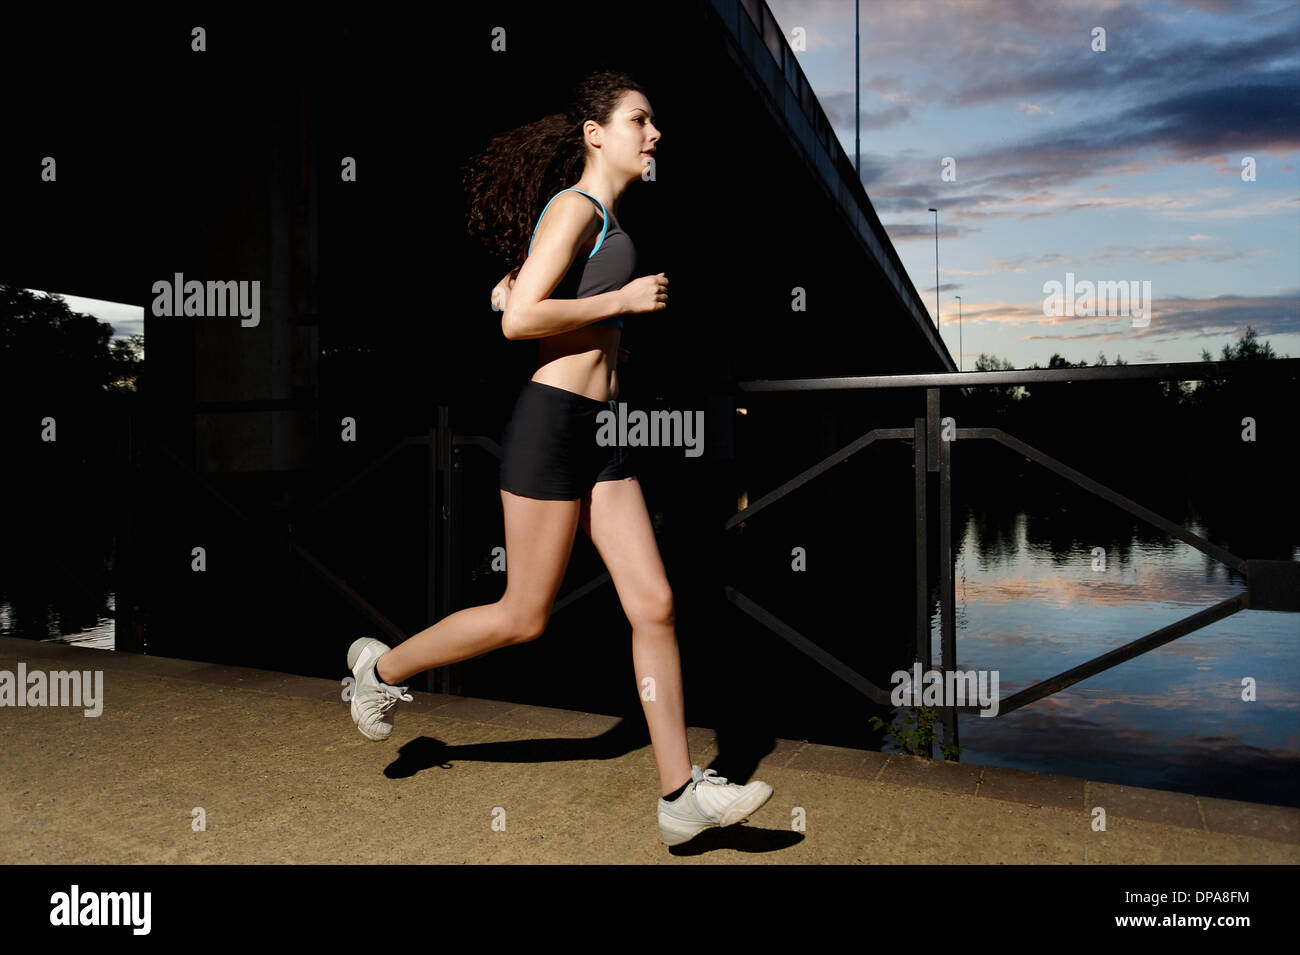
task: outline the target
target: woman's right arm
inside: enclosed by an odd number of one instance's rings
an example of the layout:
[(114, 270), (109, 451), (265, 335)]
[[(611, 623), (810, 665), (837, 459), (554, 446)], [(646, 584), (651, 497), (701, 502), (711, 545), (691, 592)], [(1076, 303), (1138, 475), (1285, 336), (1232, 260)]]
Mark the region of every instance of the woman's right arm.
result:
[(584, 240), (599, 231), (600, 218), (586, 198), (573, 194), (565, 194), (552, 201), (548, 213), (552, 218), (544, 219), (534, 238), (532, 248), (519, 273), (502, 316), (502, 330), (507, 339), (517, 340), (540, 338), (568, 331), (625, 313), (623, 289), (579, 299), (553, 299), (549, 297), (568, 271)]

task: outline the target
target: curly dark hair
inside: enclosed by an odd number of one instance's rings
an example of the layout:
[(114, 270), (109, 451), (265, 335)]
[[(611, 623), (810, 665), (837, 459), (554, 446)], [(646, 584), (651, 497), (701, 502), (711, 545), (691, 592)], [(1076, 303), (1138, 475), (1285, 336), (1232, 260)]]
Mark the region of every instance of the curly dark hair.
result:
[(626, 73), (604, 70), (587, 74), (576, 85), (566, 109), (492, 138), (484, 150), (470, 158), (461, 168), (467, 197), (468, 231), (511, 265), (511, 277), (516, 276), (525, 259), (535, 217), (544, 200), (582, 176), (586, 159), (586, 145), (581, 130), (587, 119), (606, 125), (620, 100), (629, 91), (645, 92), (635, 79)]

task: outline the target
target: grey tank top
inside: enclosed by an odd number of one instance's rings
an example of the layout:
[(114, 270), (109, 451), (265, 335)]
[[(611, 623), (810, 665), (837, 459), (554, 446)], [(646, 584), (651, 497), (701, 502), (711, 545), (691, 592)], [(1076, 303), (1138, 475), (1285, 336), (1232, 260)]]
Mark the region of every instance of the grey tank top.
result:
[[(581, 190), (571, 187), (560, 192), (574, 191), (588, 197), (600, 207), (604, 222), (599, 238), (588, 257), (577, 257), (552, 294), (552, 298), (585, 298), (622, 288), (633, 278), (636, 262), (636, 249), (630, 238), (597, 198)], [(622, 320), (616, 316), (591, 324), (622, 327)], [(557, 193), (547, 204), (538, 220), (538, 226), (550, 204), (561, 193)], [(529, 253), (533, 246), (530, 239)]]

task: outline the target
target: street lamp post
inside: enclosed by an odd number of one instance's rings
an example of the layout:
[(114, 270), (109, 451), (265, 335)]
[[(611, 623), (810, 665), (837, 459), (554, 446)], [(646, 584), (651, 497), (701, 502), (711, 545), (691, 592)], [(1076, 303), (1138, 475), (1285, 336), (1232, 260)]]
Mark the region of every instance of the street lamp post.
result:
[(934, 208), (930, 208), (926, 210), (935, 213), (935, 235), (936, 257), (936, 328), (939, 328), (939, 291), (938, 248), (938, 210)]
[(963, 370), (962, 365), (962, 347), (961, 342), (962, 338), (961, 333), (961, 296), (957, 294), (956, 298), (959, 308), (959, 370)]

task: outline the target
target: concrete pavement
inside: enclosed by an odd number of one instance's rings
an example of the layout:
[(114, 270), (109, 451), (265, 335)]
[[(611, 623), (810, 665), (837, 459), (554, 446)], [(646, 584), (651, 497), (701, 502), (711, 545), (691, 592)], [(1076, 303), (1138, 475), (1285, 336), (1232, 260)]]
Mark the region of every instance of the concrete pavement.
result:
[[(741, 783), (752, 775), (773, 784), (774, 796), (747, 822), (670, 849), (659, 841), (656, 823), (657, 775), (643, 720), (412, 691), (417, 701), (398, 705), (393, 740), (376, 744), (358, 734), (342, 696), (342, 653), (338, 680), (0, 637), (0, 671), (103, 671), (102, 715), (89, 718), (73, 706), (0, 707), (0, 863), (84, 864), (199, 863), (865, 863), (1251, 864), (1300, 862), (1300, 810), (1120, 786), (1079, 779), (779, 740), (753, 756), (720, 752), (712, 730), (690, 728), (692, 761)], [(1092, 831), (1091, 809), (1106, 809), (1106, 832)], [(206, 829), (195, 830), (198, 809)]]

